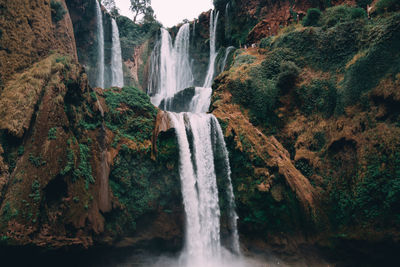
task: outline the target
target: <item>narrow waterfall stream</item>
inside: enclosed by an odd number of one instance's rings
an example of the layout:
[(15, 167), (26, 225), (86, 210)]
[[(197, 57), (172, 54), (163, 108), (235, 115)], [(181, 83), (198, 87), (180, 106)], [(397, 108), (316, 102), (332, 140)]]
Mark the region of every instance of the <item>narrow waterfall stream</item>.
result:
[(215, 66), (215, 61), (217, 56), (216, 49), (216, 36), (218, 21), (219, 13), (214, 10), (215, 11), (211, 12), (210, 19), (210, 30), (209, 28), (210, 34), (210, 54), (209, 65), (206, 78), (203, 87), (207, 88), (212, 86), (213, 78), (214, 80)]
[(97, 64), (97, 73), (96, 86), (102, 88), (104, 88), (104, 74), (105, 70), (104, 63), (105, 62), (104, 55), (104, 39), (103, 18), (101, 9), (100, 4), (97, 0), (96, 0), (96, 13), (97, 35), (97, 53), (98, 57)]
[(112, 24), (112, 42), (111, 65), (112, 77), (111, 86), (122, 87), (124, 86), (123, 73), (123, 69), (122, 56), (118, 25), (113, 17), (111, 20)]
[[(162, 29), (160, 41), (156, 44), (152, 55), (151, 74), (148, 91), (154, 104), (167, 111), (171, 122), (175, 129), (179, 145), (180, 157), (180, 174), (183, 200), (186, 216), (185, 241), (184, 249), (179, 260), (179, 266), (214, 267), (236, 265), (240, 255), (239, 239), (237, 229), (237, 218), (233, 190), (231, 182), (229, 159), (221, 128), (216, 118), (211, 114), (207, 114), (209, 108), (212, 91), (211, 87), (215, 71), (216, 47), (216, 30), (219, 14), (214, 11), (211, 16), (210, 23), (210, 55), (208, 68), (204, 86), (195, 88), (193, 97), (183, 100), (187, 102), (184, 112), (177, 113), (172, 104), (175, 97), (186, 88), (194, 86), (193, 74), (190, 65), (189, 47), (190, 32), (189, 24), (184, 24), (180, 29), (173, 44), (171, 36), (166, 29)], [(227, 192), (229, 229), (230, 235), (227, 249), (221, 245), (221, 229), (220, 221), (221, 217), (215, 164), (216, 150), (220, 153), (219, 157), (223, 159), (224, 183), (227, 187), (223, 190)]]

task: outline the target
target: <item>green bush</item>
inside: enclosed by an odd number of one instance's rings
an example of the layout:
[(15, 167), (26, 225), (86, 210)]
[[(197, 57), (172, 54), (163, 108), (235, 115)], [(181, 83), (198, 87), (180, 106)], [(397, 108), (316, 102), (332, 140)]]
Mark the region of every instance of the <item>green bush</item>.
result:
[(396, 75), (400, 70), (400, 52), (398, 48), (400, 45), (400, 15), (398, 14), (385, 20), (381, 20), (370, 30), (368, 42), (369, 46), (364, 52), (364, 55), (352, 64), (346, 71), (342, 85), (343, 102), (345, 106), (348, 105), (359, 102), (360, 97), (378, 85), (381, 79), (388, 75), (392, 74)]
[(400, 9), (400, 2), (397, 0), (380, 0), (376, 5), (376, 10), (378, 14), (383, 14), (381, 13), (397, 11)]
[(49, 129), (48, 134), (48, 140), (56, 140), (57, 138), (57, 127), (52, 127), (54, 128)]
[(365, 8), (372, 3), (372, 0), (358, 0), (356, 1), (357, 5), (358, 6), (364, 8)]
[(298, 99), (299, 99), (298, 103), (299, 107), (304, 114), (308, 116), (316, 113), (320, 113), (326, 117), (332, 116), (335, 110), (336, 106), (337, 98), (337, 94), (335, 84), (333, 81), (323, 80), (313, 80), (309, 85), (305, 85), (301, 87), (296, 90)]
[(317, 8), (310, 8), (309, 10), (308, 8), (307, 14), (304, 18), (302, 22), (303, 26), (318, 26), (318, 23), (321, 15), (321, 11)]
[(261, 39), (260, 44), (259, 42), (259, 47), (265, 49), (270, 47), (272, 43), (273, 38), (274, 37), (271, 36)]
[(321, 17), (320, 22), (322, 26), (331, 27), (332, 27), (340, 23), (348, 22), (357, 19), (367, 18), (367, 14), (365, 10), (362, 8), (358, 8), (352, 7), (345, 5), (339, 5), (341, 6), (337, 6), (326, 9), (326, 10)]
[(293, 88), (300, 72), (300, 70), (294, 62), (290, 61), (282, 61), (280, 68), (280, 72), (277, 79), (277, 87), (281, 89), (281, 93), (285, 94), (286, 93), (292, 88)]
[(240, 55), (235, 58), (235, 60), (234, 67), (238, 67), (244, 64), (253, 64), (256, 59), (256, 57), (255, 56), (244, 54), (246, 55)]
[(61, 2), (59, 2), (56, 0), (51, 0), (50, 4), (52, 17), (53, 21), (57, 23), (58, 21), (62, 20), (67, 12), (66, 11), (63, 6)]
[[(118, 131), (128, 138), (140, 142), (151, 139), (154, 123), (157, 113), (156, 108), (151, 104), (149, 96), (140, 90), (133, 87), (124, 87), (121, 92), (113, 90), (105, 91), (106, 103), (110, 110), (105, 116), (107, 125), (112, 130)], [(125, 107), (122, 110), (121, 107)]]

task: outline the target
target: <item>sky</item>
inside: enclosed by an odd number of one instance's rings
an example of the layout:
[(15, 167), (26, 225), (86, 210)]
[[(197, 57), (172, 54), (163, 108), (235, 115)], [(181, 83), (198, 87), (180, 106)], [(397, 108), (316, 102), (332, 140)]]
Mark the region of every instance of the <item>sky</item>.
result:
[[(185, 19), (191, 20), (198, 17), (201, 13), (208, 10), (213, 8), (213, 0), (152, 0), (152, 6), (155, 12), (156, 17), (158, 21), (162, 23), (164, 27), (171, 27), (181, 22)], [(132, 13), (129, 10), (130, 0), (115, 0), (117, 6), (120, 10), (121, 14), (128, 17), (132, 19), (133, 17)]]

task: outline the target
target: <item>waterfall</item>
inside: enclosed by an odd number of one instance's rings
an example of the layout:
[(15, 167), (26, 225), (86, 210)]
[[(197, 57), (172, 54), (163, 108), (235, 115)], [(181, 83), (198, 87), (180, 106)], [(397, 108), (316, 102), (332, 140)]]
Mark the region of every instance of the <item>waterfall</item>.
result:
[(192, 32), (193, 40), (195, 36), (196, 24), (196, 19), (194, 19), (193, 26), (193, 34)]
[(114, 18), (112, 18), (112, 56), (111, 61), (112, 81), (111, 86), (122, 87), (124, 86), (123, 75), (123, 66), (122, 59), (121, 46), (120, 42), (118, 26)]
[(104, 37), (103, 22), (102, 13), (99, 1), (96, 0), (96, 12), (97, 34), (97, 43), (98, 43), (97, 47), (98, 51), (97, 56), (98, 54), (97, 65), (97, 75), (96, 86), (102, 88), (104, 88)]
[[(237, 263), (234, 255), (240, 255), (237, 221), (238, 217), (235, 211), (235, 205), (228, 154), (222, 131), (217, 119), (211, 114), (207, 114), (210, 104), (212, 92), (211, 85), (213, 80), (216, 55), (216, 31), (218, 15), (215, 11), (211, 13), (210, 26), (210, 61), (205, 86), (183, 90), (193, 86), (194, 81), (189, 59), (189, 23), (181, 27), (173, 44), (172, 39), (167, 30), (161, 28), (161, 38), (156, 44), (151, 56), (151, 66), (148, 90), (154, 104), (164, 103), (161, 108), (168, 109), (168, 115), (176, 133), (179, 147), (181, 188), (186, 217), (184, 250), (181, 255), (179, 266), (210, 267), (230, 266)], [(234, 254), (229, 253), (221, 244), (220, 213), (216, 168), (215, 163), (223, 164), (224, 173), (220, 175), (226, 187), (228, 206), (228, 217), (230, 234), (229, 239), (229, 248)], [(177, 113), (175, 107), (168, 102), (173, 100), (180, 101), (185, 101), (184, 112)]]
[(175, 93), (187, 88), (193, 86), (194, 79), (190, 63), (189, 51), (190, 39), (190, 26), (187, 22), (179, 30), (173, 45), (172, 39), (169, 33), (166, 29), (161, 29), (161, 38), (160, 43), (156, 44), (155, 50), (159, 50), (152, 54), (151, 65), (151, 69), (150, 71), (153, 76), (149, 80), (148, 92), (152, 92), (152, 103), (157, 106), (159, 105), (162, 99), (173, 97)]
[(217, 56), (216, 49), (216, 33), (218, 21), (219, 13), (214, 10), (210, 15), (210, 53), (209, 64), (207, 73), (203, 87), (208, 88), (212, 86), (213, 78), (214, 78), (215, 66), (215, 61)]
[(225, 10), (225, 38), (228, 38), (230, 35), (231, 30), (230, 29), (230, 20), (229, 15), (230, 3), (229, 1), (226, 5)]
[(221, 69), (220, 72), (222, 73), (225, 69), (227, 61), (228, 58), (231, 51), (235, 49), (235, 47), (231, 46), (227, 48), (226, 47), (225, 55), (223, 61), (221, 65)]

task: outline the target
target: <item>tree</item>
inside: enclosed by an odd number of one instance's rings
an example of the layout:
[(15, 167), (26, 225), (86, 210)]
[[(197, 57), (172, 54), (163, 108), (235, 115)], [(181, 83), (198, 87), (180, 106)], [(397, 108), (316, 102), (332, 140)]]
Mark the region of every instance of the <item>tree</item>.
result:
[(131, 10), (134, 14), (133, 22), (137, 23), (136, 22), (136, 21), (139, 15), (144, 15), (144, 17), (146, 21), (150, 20), (150, 17), (154, 19), (154, 12), (150, 5), (151, 5), (151, 0), (131, 0), (131, 6), (130, 8)]
[(101, 4), (105, 7), (110, 14), (115, 17), (119, 15), (119, 11), (115, 3), (115, 0), (101, 0)]

